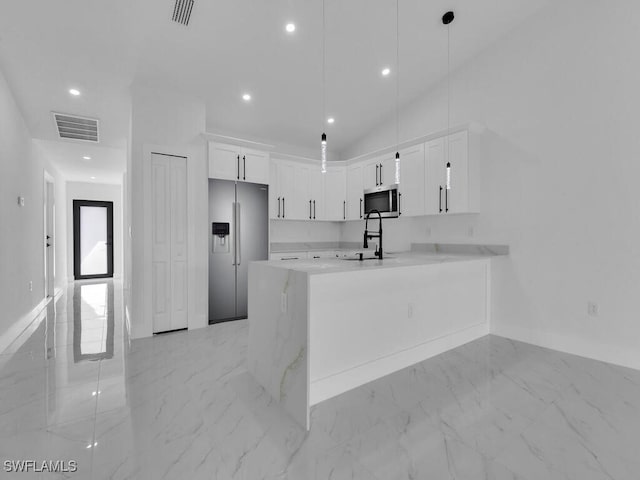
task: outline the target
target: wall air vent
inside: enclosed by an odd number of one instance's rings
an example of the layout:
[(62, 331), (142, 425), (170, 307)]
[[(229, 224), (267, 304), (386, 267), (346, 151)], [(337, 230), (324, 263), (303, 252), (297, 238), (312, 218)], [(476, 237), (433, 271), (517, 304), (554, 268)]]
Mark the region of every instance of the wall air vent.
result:
[(94, 142), (99, 142), (98, 124), (98, 120), (89, 118), (57, 113), (53, 112), (54, 117), (58, 132), (60, 138)]
[(194, 0), (176, 0), (173, 13), (172, 20), (183, 25), (187, 26), (189, 23), (194, 3)]

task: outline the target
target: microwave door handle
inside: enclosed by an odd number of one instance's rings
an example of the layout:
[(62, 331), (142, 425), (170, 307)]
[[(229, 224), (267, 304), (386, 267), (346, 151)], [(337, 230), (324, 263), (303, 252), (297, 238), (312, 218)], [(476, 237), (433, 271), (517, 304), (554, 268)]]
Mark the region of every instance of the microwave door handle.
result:
[(388, 210), (391, 214), (393, 211), (393, 191), (391, 190), (389, 190), (389, 203)]

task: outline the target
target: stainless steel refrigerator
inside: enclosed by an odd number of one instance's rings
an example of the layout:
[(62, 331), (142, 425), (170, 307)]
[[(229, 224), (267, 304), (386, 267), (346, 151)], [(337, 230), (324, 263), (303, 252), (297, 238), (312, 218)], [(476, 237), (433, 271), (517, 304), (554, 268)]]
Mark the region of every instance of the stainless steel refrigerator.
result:
[(248, 281), (248, 262), (268, 259), (268, 233), (269, 223), (268, 200), (268, 185), (209, 179), (209, 323), (215, 323), (247, 317)]

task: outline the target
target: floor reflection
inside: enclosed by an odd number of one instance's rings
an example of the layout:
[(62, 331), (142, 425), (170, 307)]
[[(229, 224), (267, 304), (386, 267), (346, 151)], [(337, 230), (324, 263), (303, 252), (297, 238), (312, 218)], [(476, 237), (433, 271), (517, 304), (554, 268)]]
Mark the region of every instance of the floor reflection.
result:
[(114, 348), (114, 288), (113, 281), (76, 282), (74, 287), (73, 304), (73, 335), (74, 359), (75, 363), (87, 360), (93, 361), (113, 358)]

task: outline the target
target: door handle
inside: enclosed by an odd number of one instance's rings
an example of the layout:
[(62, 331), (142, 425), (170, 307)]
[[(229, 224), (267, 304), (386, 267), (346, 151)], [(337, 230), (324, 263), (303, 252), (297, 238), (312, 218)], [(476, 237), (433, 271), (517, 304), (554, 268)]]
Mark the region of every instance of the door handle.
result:
[(346, 201), (343, 201), (343, 220), (346, 220)]
[(363, 218), (362, 209), (363, 200), (364, 199), (360, 198), (360, 219), (362, 219)]
[(443, 190), (442, 186), (439, 186), (439, 212), (442, 212), (442, 190)]
[(282, 197), (282, 218), (285, 218), (285, 197)]
[(378, 172), (379, 166), (377, 163), (376, 168), (376, 186), (380, 185), (379, 184), (378, 177)]
[(383, 166), (384, 165), (380, 164), (380, 185), (383, 185)]
[(449, 189), (445, 189), (445, 212), (448, 212), (448, 193)]
[(313, 200), (313, 219), (316, 219), (316, 202), (317, 201)]
[(236, 204), (236, 238), (237, 250), (236, 248), (237, 254), (236, 253), (237, 260), (237, 265), (241, 265), (241, 231), (240, 226), (241, 218), (241, 205), (238, 201)]
[(240, 177), (240, 158), (238, 154), (237, 156), (237, 178), (239, 181)]
[(232, 265), (235, 266), (237, 265), (237, 203), (233, 201), (233, 209), (232, 213), (233, 225), (233, 258)]
[(312, 200), (309, 200), (309, 219), (312, 219)]
[(243, 180), (246, 180), (246, 157), (247, 156), (243, 155)]
[(281, 214), (281, 209), (280, 205), (281, 197), (279, 197), (277, 198), (278, 204), (278, 211), (277, 218), (280, 218)]
[(398, 214), (400, 215), (402, 214), (401, 207), (401, 200), (402, 194), (400, 191), (398, 194)]

